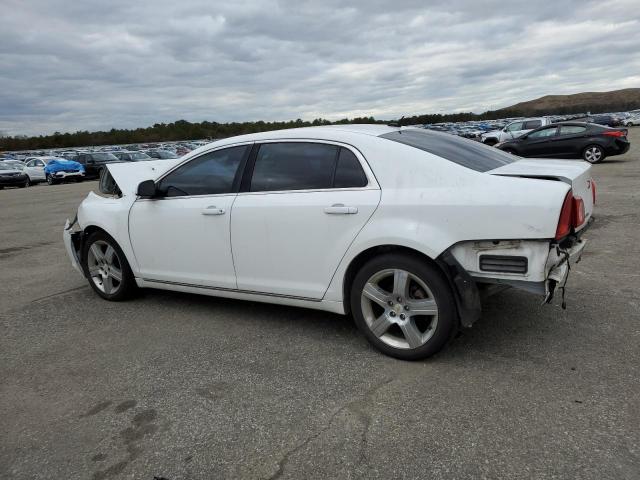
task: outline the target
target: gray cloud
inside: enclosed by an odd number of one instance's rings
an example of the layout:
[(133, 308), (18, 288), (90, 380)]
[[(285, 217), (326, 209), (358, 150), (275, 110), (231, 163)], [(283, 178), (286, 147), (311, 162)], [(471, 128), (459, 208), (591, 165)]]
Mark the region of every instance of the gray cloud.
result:
[(306, 1), (251, 0), (232, 2), (216, 2), (201, 0), (164, 1), (152, 0), (130, 1), (4, 0), (0, 42), (0, 129), (16, 135), (141, 126), (181, 119), (226, 121), (304, 119), (368, 115), (386, 118), (430, 112), (485, 111), (550, 93), (569, 93), (640, 86), (640, 21), (636, 0), (531, 2), (478, 1), (368, 0), (346, 3), (338, 0)]

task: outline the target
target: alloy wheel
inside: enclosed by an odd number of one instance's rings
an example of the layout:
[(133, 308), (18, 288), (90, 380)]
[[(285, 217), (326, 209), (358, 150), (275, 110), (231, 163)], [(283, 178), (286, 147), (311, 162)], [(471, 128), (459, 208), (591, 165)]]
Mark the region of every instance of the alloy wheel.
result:
[(386, 344), (394, 348), (407, 349), (415, 349), (427, 343), (434, 333), (438, 322), (438, 307), (434, 295), (425, 283), (419, 278), (410, 272), (399, 269), (387, 269), (373, 274), (365, 284), (361, 296), (361, 306), (365, 322), (373, 334)]
[(585, 160), (586, 160), (591, 163), (595, 163), (602, 159), (602, 151), (599, 147), (593, 146), (586, 148), (584, 155)]
[(89, 248), (87, 254), (87, 266), (89, 274), (96, 287), (101, 291), (108, 295), (113, 295), (117, 293), (121, 287), (123, 279), (122, 263), (115, 249), (105, 241), (101, 240), (97, 240)]

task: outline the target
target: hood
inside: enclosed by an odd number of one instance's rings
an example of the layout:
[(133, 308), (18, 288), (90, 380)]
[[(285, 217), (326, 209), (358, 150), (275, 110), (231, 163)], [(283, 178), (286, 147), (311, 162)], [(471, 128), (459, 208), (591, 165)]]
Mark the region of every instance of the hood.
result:
[(24, 173), (20, 170), (11, 168), (13, 169), (4, 169), (0, 170), (0, 175), (9, 175), (20, 174)]
[(106, 167), (124, 196), (129, 195), (136, 195), (138, 185), (143, 181), (148, 180), (152, 180), (156, 181), (160, 176), (181, 162), (181, 159), (177, 159), (144, 161), (138, 162), (109, 163)]

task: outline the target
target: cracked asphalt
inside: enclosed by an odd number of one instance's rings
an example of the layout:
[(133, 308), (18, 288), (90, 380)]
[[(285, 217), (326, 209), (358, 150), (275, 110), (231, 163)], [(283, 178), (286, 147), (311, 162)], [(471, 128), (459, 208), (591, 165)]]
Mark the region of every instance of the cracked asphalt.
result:
[(125, 304), (101, 301), (70, 266), (61, 241), (61, 227), (95, 182), (0, 191), (0, 478), (5, 479), (273, 479), (278, 478), (455, 479), (639, 479), (640, 469), (640, 127), (631, 131), (632, 151), (593, 167), (598, 186), (597, 221), (588, 234), (589, 244), (582, 261), (572, 270), (567, 296), (568, 309), (540, 305), (539, 297), (508, 290), (487, 300), (482, 319), (438, 355), (428, 361), (409, 363), (385, 357), (370, 347), (349, 318), (321, 312), (152, 290)]

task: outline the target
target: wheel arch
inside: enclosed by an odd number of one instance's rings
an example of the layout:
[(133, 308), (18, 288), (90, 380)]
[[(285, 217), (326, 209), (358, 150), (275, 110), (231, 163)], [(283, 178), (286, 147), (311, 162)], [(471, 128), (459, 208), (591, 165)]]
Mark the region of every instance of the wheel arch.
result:
[(366, 249), (357, 254), (350, 262), (345, 271), (342, 284), (343, 291), (342, 293), (345, 313), (350, 313), (350, 304), (349, 300), (353, 281), (357, 273), (368, 261), (377, 256), (387, 253), (403, 253), (415, 256), (427, 263), (437, 266), (437, 263), (430, 257), (424, 253), (411, 247), (395, 244), (380, 244), (382, 245), (373, 246)]
[(116, 236), (112, 235), (107, 229), (102, 226), (95, 223), (90, 223), (82, 229), (82, 235), (80, 245), (80, 255), (81, 265), (84, 265), (84, 246), (87, 239), (90, 235), (96, 232), (101, 232), (107, 235), (117, 244), (124, 255), (131, 269), (137, 264), (133, 262), (131, 256), (128, 251), (127, 245), (123, 246), (116, 238)]
[(356, 255), (350, 262), (344, 273), (342, 288), (343, 306), (346, 314), (351, 314), (350, 299), (353, 281), (358, 271), (371, 259), (379, 255), (391, 252), (396, 253), (403, 253), (413, 256), (422, 261), (431, 265), (441, 273), (451, 288), (456, 304), (456, 312), (461, 324), (466, 327), (470, 327), (481, 315), (480, 295), (476, 283), (447, 250), (436, 258), (432, 258), (420, 250), (403, 245), (387, 243), (367, 248)]

